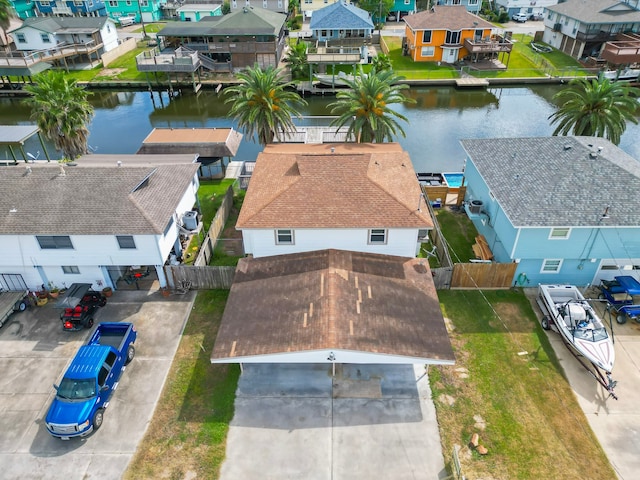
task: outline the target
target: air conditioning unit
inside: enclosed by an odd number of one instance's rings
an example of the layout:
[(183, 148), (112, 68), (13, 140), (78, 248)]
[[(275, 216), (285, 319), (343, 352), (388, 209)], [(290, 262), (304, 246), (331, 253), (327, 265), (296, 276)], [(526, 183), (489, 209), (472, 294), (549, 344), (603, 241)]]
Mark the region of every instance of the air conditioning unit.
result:
[(470, 214), (480, 214), (481, 210), (483, 206), (483, 202), (480, 200), (473, 200), (469, 205), (468, 209)]
[(188, 211), (183, 214), (182, 219), (182, 224), (185, 229), (190, 230), (196, 230), (198, 227), (198, 220), (196, 211)]

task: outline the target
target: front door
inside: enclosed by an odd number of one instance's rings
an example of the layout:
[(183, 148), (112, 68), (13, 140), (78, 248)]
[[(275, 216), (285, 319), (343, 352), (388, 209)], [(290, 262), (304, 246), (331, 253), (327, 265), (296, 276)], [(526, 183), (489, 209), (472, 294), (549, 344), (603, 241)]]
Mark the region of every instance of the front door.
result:
[(456, 62), (458, 60), (457, 55), (458, 49), (456, 48), (451, 48), (443, 47), (443, 57), (442, 61), (446, 63), (452, 64)]

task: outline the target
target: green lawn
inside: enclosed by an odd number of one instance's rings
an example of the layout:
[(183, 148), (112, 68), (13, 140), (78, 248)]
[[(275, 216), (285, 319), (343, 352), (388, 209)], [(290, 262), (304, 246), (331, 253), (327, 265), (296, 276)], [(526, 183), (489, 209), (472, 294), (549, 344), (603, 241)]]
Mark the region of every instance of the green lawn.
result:
[[(101, 67), (95, 68), (91, 70), (75, 71), (69, 72), (68, 76), (75, 79), (80, 82), (90, 82), (129, 81), (139, 81), (146, 82), (147, 79), (144, 72), (138, 72), (136, 66), (136, 56), (144, 51), (149, 51), (148, 47), (144, 46), (135, 49), (121, 56), (113, 62), (105, 69)], [(162, 81), (167, 77), (162, 73), (158, 73), (159, 80)], [(155, 83), (155, 77), (152, 73), (150, 77)]]
[(451, 258), (454, 263), (466, 263), (471, 259), (476, 259), (474, 252), (473, 254), (472, 246), (475, 242), (475, 236), (478, 234), (476, 228), (466, 214), (454, 212), (446, 208), (435, 210), (436, 218), (443, 234), (447, 241), (449, 248), (449, 253)]
[(432, 62), (414, 62), (410, 57), (402, 55), (402, 41), (400, 37), (389, 37), (385, 36), (384, 40), (387, 44), (389, 48), (389, 55), (393, 68), (394, 72), (408, 79), (450, 79), (457, 78), (458, 74), (454, 67), (444, 65), (440, 66)]
[(151, 423), (129, 466), (124, 479), (173, 479), (196, 478), (215, 479), (219, 477), (219, 470), (226, 454), (226, 437), (234, 411), (235, 393), (240, 372), (239, 365), (212, 365), (209, 361), (228, 295), (228, 290), (199, 291), (184, 331)]
[[(463, 446), (460, 456), (463, 473), (467, 478), (520, 479), (612, 479), (616, 476), (567, 382), (546, 334), (539, 325), (529, 301), (520, 290), (482, 291), (439, 290), (438, 294), (445, 317), (451, 320), (453, 327), (450, 336), (456, 357), (456, 366), (431, 368), (429, 374), (446, 462), (450, 467), (454, 445)], [(488, 454), (483, 456), (466, 448), (474, 432), (480, 434), (480, 444), (488, 448)]]

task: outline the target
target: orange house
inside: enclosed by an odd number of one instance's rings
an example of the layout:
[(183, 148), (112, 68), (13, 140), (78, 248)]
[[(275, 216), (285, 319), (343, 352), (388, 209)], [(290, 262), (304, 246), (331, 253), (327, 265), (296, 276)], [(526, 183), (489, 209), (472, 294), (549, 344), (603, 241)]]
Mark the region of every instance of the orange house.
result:
[[(483, 44), (490, 46), (495, 38), (493, 31), (496, 27), (492, 24), (475, 15), (468, 12), (464, 6), (460, 5), (453, 6), (435, 6), (428, 10), (404, 17), (406, 42), (403, 47), (403, 53), (409, 56), (416, 62), (440, 62), (452, 64), (480, 51), (474, 46)], [(492, 53), (493, 49), (485, 48), (483, 53)]]

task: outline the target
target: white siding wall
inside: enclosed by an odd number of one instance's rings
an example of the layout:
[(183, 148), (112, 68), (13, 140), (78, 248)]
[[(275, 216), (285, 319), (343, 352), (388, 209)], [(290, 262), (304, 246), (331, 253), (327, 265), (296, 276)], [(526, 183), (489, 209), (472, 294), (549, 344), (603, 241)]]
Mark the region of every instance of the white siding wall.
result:
[(388, 229), (387, 244), (368, 244), (368, 229), (336, 229), (332, 230), (310, 229), (294, 229), (295, 245), (276, 245), (275, 229), (260, 229), (250, 230), (244, 229), (243, 238), (246, 254), (253, 254), (256, 258), (260, 257), (320, 250), (332, 248), (353, 251), (411, 257), (415, 257), (418, 234), (418, 229)]
[[(56, 41), (55, 35), (28, 27), (15, 32), (24, 34), (26, 41), (25, 43), (20, 43), (17, 39), (17, 35), (14, 33), (10, 35), (14, 38), (16, 49), (19, 50), (39, 50), (50, 49), (56, 47)], [(47, 34), (50, 39), (50, 43), (44, 43), (40, 34)]]
[(104, 47), (104, 51), (107, 52), (118, 47), (118, 35), (115, 23), (111, 21), (107, 21), (101, 30), (101, 34)]
[[(44, 281), (35, 267), (41, 267), (45, 273), (48, 280), (60, 285), (64, 283), (83, 282), (93, 283), (97, 280), (105, 281), (99, 266), (124, 265), (162, 265), (166, 256), (162, 256), (158, 246), (159, 238), (151, 235), (134, 236), (137, 249), (120, 249), (115, 236), (70, 236), (74, 249), (41, 249), (34, 235), (12, 236), (0, 236), (0, 250), (4, 253), (0, 267), (0, 273), (21, 273), (30, 288), (38, 288)], [(63, 274), (61, 266), (77, 266), (81, 274)]]

